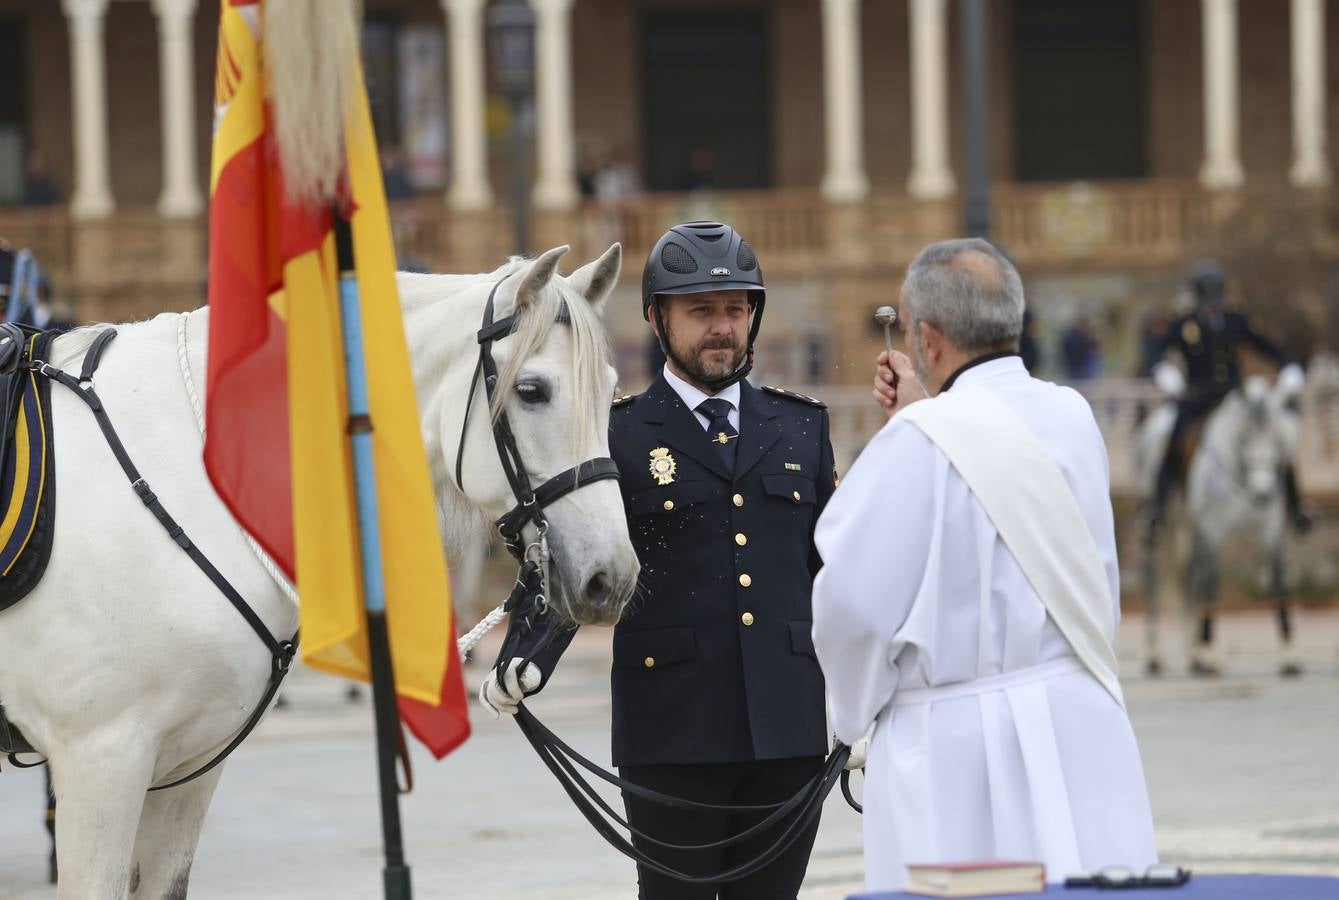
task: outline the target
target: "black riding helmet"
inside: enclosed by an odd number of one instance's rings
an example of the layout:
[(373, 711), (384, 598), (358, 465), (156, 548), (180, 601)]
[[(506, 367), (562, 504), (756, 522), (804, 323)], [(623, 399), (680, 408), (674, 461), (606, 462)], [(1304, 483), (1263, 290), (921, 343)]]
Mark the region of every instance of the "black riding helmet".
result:
[(1226, 275), (1220, 263), (1213, 259), (1202, 259), (1193, 264), (1189, 274), (1189, 284), (1197, 305), (1220, 305), (1225, 297), (1226, 283)]
[(681, 368), (685, 368), (673, 353), (669, 345), (658, 299), (661, 295), (703, 293), (715, 291), (745, 290), (754, 311), (744, 360), (732, 375), (706, 384), (715, 393), (747, 376), (753, 365), (754, 343), (759, 332), (765, 303), (765, 288), (762, 272), (755, 254), (746, 241), (731, 226), (711, 221), (697, 221), (674, 226), (661, 237), (648, 256), (643, 273), (643, 315), (648, 321), (654, 313), (661, 351)]

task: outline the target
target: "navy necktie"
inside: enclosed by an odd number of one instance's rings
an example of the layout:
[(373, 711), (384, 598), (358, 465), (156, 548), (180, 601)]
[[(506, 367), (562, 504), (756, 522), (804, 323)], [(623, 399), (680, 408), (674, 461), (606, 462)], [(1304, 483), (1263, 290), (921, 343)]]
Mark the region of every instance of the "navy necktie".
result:
[(733, 404), (726, 400), (717, 398), (710, 398), (701, 402), (696, 409), (711, 421), (706, 434), (720, 454), (728, 470), (733, 474), (737, 449), (738, 433), (730, 423), (728, 416)]

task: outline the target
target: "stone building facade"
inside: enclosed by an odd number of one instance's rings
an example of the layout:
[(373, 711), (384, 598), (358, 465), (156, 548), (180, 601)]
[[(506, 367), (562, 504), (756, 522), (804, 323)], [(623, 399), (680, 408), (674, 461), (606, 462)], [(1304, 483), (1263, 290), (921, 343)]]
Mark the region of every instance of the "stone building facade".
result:
[[(866, 308), (888, 297), (910, 255), (926, 240), (958, 231), (963, 161), (959, 3), (943, 0), (530, 0), (539, 24), (532, 188), (538, 242), (572, 241), (589, 257), (607, 237), (623, 239), (634, 260), (671, 219), (696, 211), (732, 216), (749, 231), (795, 328), (784, 336), (824, 344), (838, 368), (872, 341)], [(1310, 291), (1339, 256), (1330, 136), (1339, 128), (1339, 16), (1329, 0), (990, 0), (990, 158), (998, 239), (1015, 254), (1041, 307), (1063, 317), (1080, 296), (1103, 311), (1169, 299), (1186, 262), (1254, 224), (1266, 246), (1280, 207), (1305, 246), (1292, 270)], [(217, 8), (211, 0), (0, 0), (2, 74), (12, 89), (0, 106), (0, 200), (14, 200), (26, 152), (40, 150), (70, 203), (52, 210), (0, 208), (0, 236), (37, 247), (95, 317), (197, 303), (201, 284)], [(511, 184), (506, 107), (490, 89), (483, 0), (365, 0), (367, 66), (382, 140), (397, 144), (410, 126), (440, 128), (444, 167), (399, 207), (401, 248), (436, 268), (489, 268), (509, 250), (506, 206)], [(428, 45), (443, 78), (438, 109), (413, 114), (405, 87), (409, 33)], [(615, 163), (638, 175), (645, 190), (601, 201), (582, 195), (594, 166)], [(635, 318), (614, 324), (633, 341)]]

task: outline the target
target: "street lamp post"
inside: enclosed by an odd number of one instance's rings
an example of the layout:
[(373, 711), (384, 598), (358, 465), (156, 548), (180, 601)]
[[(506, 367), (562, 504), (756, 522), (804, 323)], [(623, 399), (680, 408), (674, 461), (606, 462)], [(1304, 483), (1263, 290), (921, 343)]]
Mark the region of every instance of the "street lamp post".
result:
[(527, 0), (494, 0), (487, 12), (487, 27), (495, 84), (509, 102), (511, 125), (513, 240), (515, 253), (524, 254), (528, 248), (529, 179), (525, 123), (527, 103), (531, 95), (534, 76), (534, 40), (535, 18)]
[(986, 238), (989, 233), (989, 151), (990, 145), (988, 59), (989, 8), (986, 0), (962, 0), (961, 36), (965, 123), (964, 133), (966, 148), (966, 180), (964, 226), (967, 236)]

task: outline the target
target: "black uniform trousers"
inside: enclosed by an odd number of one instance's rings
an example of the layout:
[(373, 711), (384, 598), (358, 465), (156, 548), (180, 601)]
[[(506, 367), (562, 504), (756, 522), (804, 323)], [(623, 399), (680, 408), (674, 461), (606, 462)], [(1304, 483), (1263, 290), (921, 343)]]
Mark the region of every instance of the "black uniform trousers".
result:
[(1164, 509), (1169, 498), (1173, 485), (1183, 480), (1182, 463), (1187, 432), (1197, 423), (1209, 415), (1226, 398), (1226, 392), (1183, 398), (1178, 402), (1176, 418), (1157, 477), (1155, 501), (1160, 509)]
[[(677, 798), (710, 803), (772, 803), (789, 799), (817, 774), (825, 760), (819, 756), (788, 759), (713, 764), (620, 766), (620, 775), (628, 781)], [(719, 885), (690, 884), (656, 873), (638, 864), (639, 900), (794, 900), (802, 883), (819, 824), (817, 815), (771, 865), (747, 878)], [(762, 812), (741, 813), (672, 809), (624, 793), (624, 803), (632, 827), (665, 842), (680, 844), (702, 844), (718, 841), (746, 830), (767, 815)], [(771, 845), (784, 829), (784, 823), (733, 846), (703, 851), (670, 850), (635, 837), (638, 849), (673, 869), (694, 875), (713, 875), (747, 862)]]

